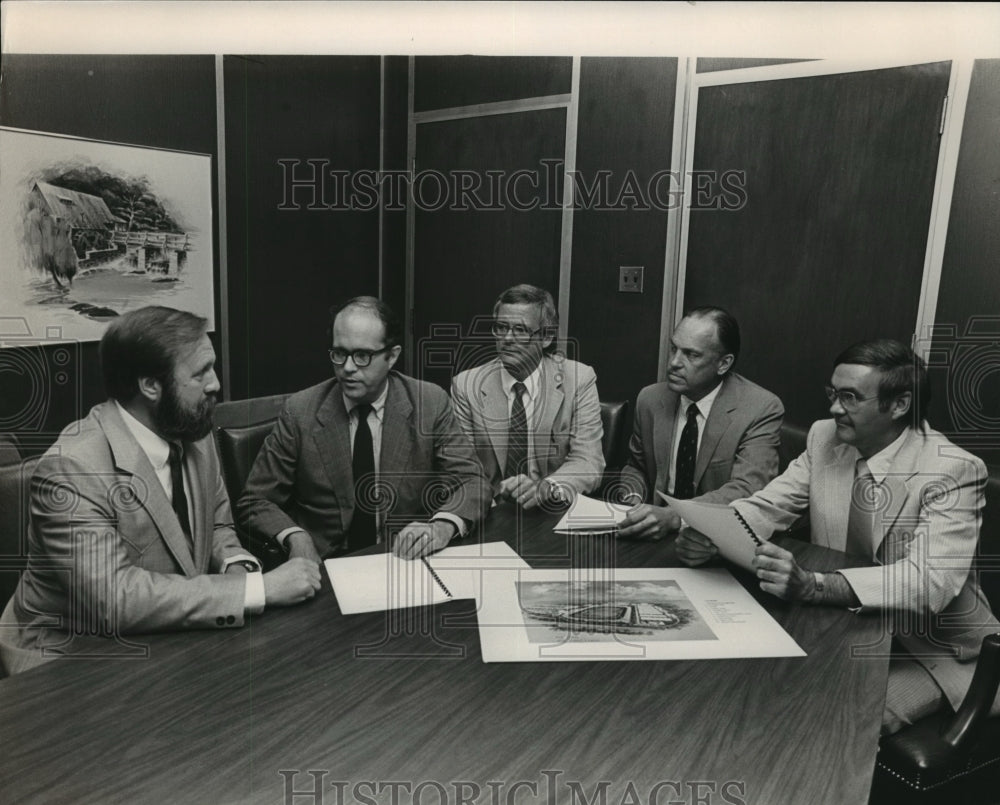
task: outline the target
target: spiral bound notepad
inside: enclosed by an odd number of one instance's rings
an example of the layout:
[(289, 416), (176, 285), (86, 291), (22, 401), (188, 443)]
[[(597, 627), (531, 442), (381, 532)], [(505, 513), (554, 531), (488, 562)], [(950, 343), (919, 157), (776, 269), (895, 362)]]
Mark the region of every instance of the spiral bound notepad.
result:
[(751, 571), (756, 547), (761, 544), (761, 540), (738, 510), (731, 506), (723, 504), (705, 503), (693, 500), (679, 500), (658, 492), (661, 498), (673, 509), (677, 512), (687, 525), (706, 535), (714, 542), (722, 556), (746, 569)]
[(751, 526), (747, 522), (741, 513), (737, 509), (733, 508), (735, 514), (739, 521), (750, 536), (756, 546), (762, 545), (761, 541)]

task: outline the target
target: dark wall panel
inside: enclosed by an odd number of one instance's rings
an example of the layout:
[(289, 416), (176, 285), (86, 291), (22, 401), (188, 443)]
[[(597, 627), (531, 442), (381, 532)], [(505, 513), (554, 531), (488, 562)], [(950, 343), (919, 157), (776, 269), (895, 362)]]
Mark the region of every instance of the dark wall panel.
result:
[(738, 370), (783, 398), (787, 420), (802, 426), (828, 414), (822, 387), (829, 377), (830, 361), (848, 344), (865, 338), (892, 337), (908, 342), (915, 326), (939, 146), (938, 124), (949, 77), (948, 62), (885, 70), (710, 87), (699, 93), (693, 170), (720, 173), (733, 169), (744, 172), (743, 193), (692, 197), (684, 307), (715, 304), (729, 309), (739, 321), (744, 339)]
[(1000, 59), (975, 61), (963, 130), (936, 313), (937, 336), (931, 356), (932, 398), (930, 421), (936, 427), (947, 432), (959, 443), (982, 456), (991, 466), (1000, 467), (1000, 149), (997, 138), (1000, 127)]
[(415, 58), (415, 86), (414, 109), (418, 112), (427, 110), (512, 100), (530, 97), (569, 93), (571, 89), (572, 59), (568, 57), (494, 57), (472, 56), (434, 56)]
[[(406, 169), (407, 148), (408, 80), (408, 57), (386, 57), (384, 61), (383, 114), (383, 163), (386, 171), (402, 171)], [(406, 296), (406, 219), (405, 198), (393, 199), (385, 197), (382, 228), (382, 276), (383, 298), (401, 317), (404, 311)]]
[[(214, 56), (156, 56), (4, 54), (0, 84), (0, 125), (102, 140), (217, 155)], [(19, 434), (33, 452), (51, 442), (62, 428), (104, 398), (95, 342), (87, 342), (72, 352), (70, 364), (59, 366), (67, 372), (65, 382), (51, 382), (38, 389), (22, 373), (19, 361), (53, 365), (57, 356), (50, 347), (29, 348), (16, 358), (14, 353), (0, 354), (0, 422), (10, 429), (29, 405), (44, 412)], [(213, 220), (213, 243), (218, 244), (218, 218)], [(213, 200), (216, 195), (216, 171), (212, 172)], [(219, 352), (218, 331), (212, 337)], [(216, 299), (217, 322), (220, 301)], [(218, 266), (217, 248), (213, 263)]]
[[(606, 193), (578, 206), (575, 211), (568, 335), (578, 342), (581, 359), (595, 367), (602, 399), (633, 399), (643, 386), (656, 381), (665, 248), (669, 181), (660, 184), (663, 205), (647, 197), (648, 208), (628, 200), (632, 176), (642, 195), (648, 195), (648, 184), (656, 172), (670, 170), (677, 59), (668, 58), (583, 58), (581, 64), (577, 157), (578, 177), (590, 187), (600, 171), (610, 171)], [(617, 292), (620, 265), (645, 266), (645, 283), (643, 294)]]
[(331, 376), (327, 351), (329, 306), (359, 294), (378, 294), (379, 223), (377, 206), (368, 193), (342, 194), (329, 173), (336, 170), (349, 179), (359, 170), (378, 171), (379, 162), (380, 66), (378, 57), (225, 57), (225, 84), (229, 278), (232, 356), (231, 379), (233, 398), (292, 391)]

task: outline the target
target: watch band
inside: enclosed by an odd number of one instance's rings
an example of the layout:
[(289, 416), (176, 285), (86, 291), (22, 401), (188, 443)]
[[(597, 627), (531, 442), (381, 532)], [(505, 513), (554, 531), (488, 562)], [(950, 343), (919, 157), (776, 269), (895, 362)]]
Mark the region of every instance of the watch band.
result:
[(239, 559), (241, 560), (236, 560), (230, 563), (230, 565), (238, 565), (243, 567), (248, 573), (253, 572), (260, 572), (261, 570), (260, 566), (255, 563), (248, 560)]

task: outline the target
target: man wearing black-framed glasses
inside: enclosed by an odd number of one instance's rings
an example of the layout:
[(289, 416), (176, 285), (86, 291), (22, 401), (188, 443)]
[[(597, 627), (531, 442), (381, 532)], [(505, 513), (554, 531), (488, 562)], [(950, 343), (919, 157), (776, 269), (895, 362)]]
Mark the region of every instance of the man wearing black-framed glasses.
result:
[(575, 494), (590, 492), (600, 484), (605, 464), (602, 449), (603, 431), (595, 373), (591, 368), (556, 351), (558, 317), (552, 297), (546, 290), (524, 283), (503, 291), (495, 303), (491, 328), (498, 357), (482, 365), (454, 375), (451, 393), (457, 421), (472, 441), (497, 499), (513, 501), (527, 509), (546, 503), (568, 503)]
[[(786, 600), (855, 608), (862, 613), (880, 613), (894, 637), (882, 731), (887, 734), (940, 709), (957, 708), (970, 684), (983, 637), (1000, 629), (970, 567), (976, 550), (987, 475), (983, 461), (961, 449), (927, 424), (923, 417), (930, 395), (926, 366), (906, 345), (892, 339), (856, 343), (838, 356), (826, 392), (832, 418), (815, 422), (808, 434), (806, 451), (780, 476), (755, 495), (731, 503), (762, 540), (789, 527), (805, 514), (809, 516), (811, 542), (862, 557), (870, 566), (821, 573), (799, 566), (791, 553), (766, 540), (757, 550), (754, 565), (762, 589)], [(700, 564), (715, 554), (715, 546), (706, 536), (685, 528), (677, 539), (678, 556), (688, 564)], [(1000, 715), (1000, 697), (996, 698), (992, 713)]]
[(292, 396), (258, 455), (236, 510), (252, 535), (264, 540), (275, 540), (292, 556), (316, 560), (380, 544), (406, 559), (418, 558), (444, 547), (456, 536), (463, 536), (483, 515), (489, 497), (486, 482), (471, 446), (456, 423), (446, 394), (438, 387), (393, 371), (401, 351), (399, 323), (389, 307), (374, 297), (355, 297), (334, 313), (329, 357), (336, 377)]

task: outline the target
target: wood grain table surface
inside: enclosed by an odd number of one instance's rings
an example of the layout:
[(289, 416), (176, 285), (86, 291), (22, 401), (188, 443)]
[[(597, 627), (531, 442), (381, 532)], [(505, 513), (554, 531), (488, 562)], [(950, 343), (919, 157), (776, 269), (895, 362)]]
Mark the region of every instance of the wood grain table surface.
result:
[[(460, 601), (414, 610), (342, 616), (327, 579), (316, 599), (297, 607), (267, 611), (242, 629), (130, 636), (149, 648), (145, 659), (64, 659), (0, 682), (0, 803), (265, 803), (276, 805), (363, 802), (487, 805), (605, 803), (793, 805), (866, 803), (873, 768), (887, 677), (887, 660), (852, 657), (852, 648), (879, 642), (881, 620), (836, 609), (787, 604), (759, 591), (750, 575), (730, 568), (809, 655), (795, 658), (628, 662), (482, 663), (473, 601)], [(568, 537), (551, 532), (558, 515), (521, 513), (505, 506), (496, 508), (481, 530), (483, 540), (506, 539), (534, 567), (598, 566), (665, 567), (677, 565), (672, 543), (617, 540), (608, 536)], [(822, 571), (847, 564), (843, 555), (784, 537), (805, 567)]]

